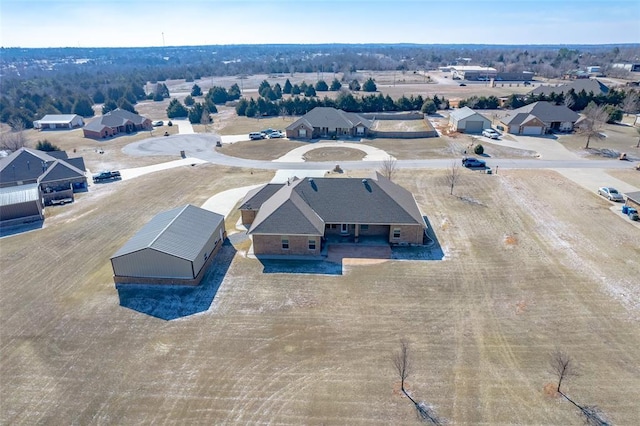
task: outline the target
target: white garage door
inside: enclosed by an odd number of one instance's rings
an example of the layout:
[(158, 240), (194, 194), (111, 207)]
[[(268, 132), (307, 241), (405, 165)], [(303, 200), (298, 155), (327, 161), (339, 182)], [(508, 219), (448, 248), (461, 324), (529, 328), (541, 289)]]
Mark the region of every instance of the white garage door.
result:
[(477, 132), (478, 133), (482, 132), (484, 122), (482, 121), (466, 121), (465, 126), (465, 131), (469, 133)]
[(522, 130), (522, 134), (525, 135), (538, 135), (542, 134), (542, 129), (541, 127), (533, 126), (524, 126)]
[(299, 129), (299, 137), (302, 138), (306, 138), (307, 134), (307, 133), (306, 129)]

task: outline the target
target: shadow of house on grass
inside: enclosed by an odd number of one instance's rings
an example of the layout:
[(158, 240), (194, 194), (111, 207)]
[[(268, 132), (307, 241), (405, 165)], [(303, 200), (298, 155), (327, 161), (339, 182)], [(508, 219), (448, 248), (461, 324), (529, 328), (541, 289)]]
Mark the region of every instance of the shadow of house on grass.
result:
[(263, 266), (263, 273), (268, 274), (301, 274), (324, 275), (342, 275), (342, 265), (329, 262), (325, 260), (317, 259), (274, 259), (257, 257)]
[(211, 305), (236, 253), (235, 249), (227, 239), (223, 245), (198, 286), (162, 285), (143, 285), (134, 284), (116, 285), (118, 292), (121, 306), (155, 317), (165, 320), (171, 320), (207, 311)]
[(427, 216), (422, 216), (427, 226), (427, 230), (424, 239), (424, 244), (421, 246), (396, 246), (392, 247), (391, 259), (398, 260), (444, 260), (444, 253), (433, 228)]

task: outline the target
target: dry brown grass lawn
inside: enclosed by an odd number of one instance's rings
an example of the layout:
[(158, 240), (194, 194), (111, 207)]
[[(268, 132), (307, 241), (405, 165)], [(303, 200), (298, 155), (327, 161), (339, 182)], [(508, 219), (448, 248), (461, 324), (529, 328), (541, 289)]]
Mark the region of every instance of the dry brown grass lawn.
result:
[(303, 157), (306, 161), (312, 162), (345, 161), (358, 161), (363, 159), (366, 155), (366, 153), (357, 149), (338, 147), (328, 147), (324, 148), (320, 148), (309, 151), (304, 154)]
[(498, 177), (464, 170), (453, 197), (448, 195), (445, 171), (402, 171), (395, 180), (412, 191), (434, 228), (446, 255), (445, 261), (407, 261), (345, 267), (343, 274), (334, 276), (264, 272), (261, 262), (236, 255), (208, 312), (168, 322), (121, 307), (111, 279), (109, 257), (155, 213), (188, 202), (198, 205), (214, 193), (228, 188), (268, 181), (272, 173), (204, 166), (170, 170), (104, 186), (50, 217), (42, 230), (1, 240), (0, 273), (0, 424), (119, 424), (154, 423), (209, 424), (251, 423), (310, 424), (412, 424), (417, 421), (410, 403), (400, 396), (390, 358), (402, 338), (408, 339), (415, 366), (407, 386), (416, 398), (427, 401), (449, 424), (486, 425), (541, 424), (582, 425), (573, 406), (545, 394), (545, 386), (554, 379), (548, 371), (548, 355), (557, 345), (574, 356), (583, 374), (566, 382), (565, 391), (578, 402), (599, 406), (614, 424), (634, 424), (640, 416), (636, 397), (640, 384), (640, 330), (637, 279), (640, 274), (638, 230), (611, 215), (606, 202), (550, 171), (502, 171)]
[(431, 126), (427, 126), (423, 120), (375, 120), (374, 123), (373, 130), (382, 131), (423, 131), (432, 130)]
[(239, 142), (231, 144), (227, 144), (215, 149), (226, 155), (242, 158), (257, 160), (273, 160), (279, 158), (290, 151), (305, 145), (305, 143), (279, 139), (264, 139), (260, 140)]
[(558, 140), (562, 144), (569, 149), (585, 155), (587, 157), (597, 159), (601, 158), (603, 154), (602, 150), (612, 150), (619, 153), (623, 152), (628, 154), (631, 157), (640, 159), (640, 148), (636, 147), (639, 135), (636, 128), (630, 126), (614, 124), (606, 124), (602, 132), (607, 136), (601, 139), (595, 138), (591, 138), (589, 151), (584, 149), (586, 142), (586, 136), (579, 134), (578, 132), (567, 135), (561, 135)]

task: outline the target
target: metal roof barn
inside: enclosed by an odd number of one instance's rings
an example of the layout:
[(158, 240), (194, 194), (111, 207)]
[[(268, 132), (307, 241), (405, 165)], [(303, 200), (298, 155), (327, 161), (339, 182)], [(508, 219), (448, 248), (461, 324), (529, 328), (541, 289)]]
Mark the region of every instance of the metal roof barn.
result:
[(156, 215), (144, 226), (111, 257), (111, 261), (114, 273), (114, 282), (119, 283), (144, 283), (197, 285), (216, 251), (222, 244), (226, 235), (224, 225), (224, 216), (192, 205), (186, 205)]

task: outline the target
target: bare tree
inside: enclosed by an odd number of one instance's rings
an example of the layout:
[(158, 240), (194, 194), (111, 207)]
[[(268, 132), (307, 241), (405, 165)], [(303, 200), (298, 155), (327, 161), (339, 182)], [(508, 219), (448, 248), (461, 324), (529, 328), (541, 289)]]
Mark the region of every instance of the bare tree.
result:
[(436, 425), (441, 425), (441, 422), (430, 407), (423, 402), (419, 402), (413, 399), (407, 392), (405, 388), (405, 382), (412, 370), (412, 363), (409, 351), (408, 342), (404, 339), (400, 341), (400, 350), (393, 355), (392, 360), (396, 371), (401, 380), (401, 389), (404, 394), (413, 404), (420, 419), (424, 421), (428, 421)]
[(628, 91), (626, 94), (624, 99), (621, 105), (621, 109), (627, 114), (635, 114), (638, 110), (639, 102), (639, 98), (637, 92), (633, 91)]
[(6, 149), (10, 151), (15, 151), (27, 145), (27, 141), (24, 133), (25, 127), (23, 121), (18, 119), (11, 119), (8, 124), (12, 127), (10, 132), (3, 133), (0, 136), (0, 147)]
[(550, 354), (550, 361), (551, 373), (555, 375), (558, 379), (557, 392), (561, 393), (561, 385), (563, 380), (569, 377), (578, 375), (576, 367), (571, 357), (566, 352), (556, 349)]
[(563, 100), (564, 106), (566, 106), (567, 108), (571, 108), (573, 107), (575, 103), (575, 99), (567, 92), (565, 92), (564, 97), (564, 102)]
[(608, 118), (608, 114), (604, 107), (605, 106), (598, 106), (593, 103), (590, 103), (583, 112), (585, 117), (580, 126), (580, 133), (588, 137), (587, 138), (585, 149), (589, 149), (589, 144), (592, 137), (601, 137), (600, 132), (604, 126)]
[(411, 371), (411, 360), (409, 354), (409, 350), (407, 341), (403, 339), (400, 343), (400, 350), (394, 354), (393, 359), (393, 363), (397, 373), (401, 380), (401, 389), (404, 394), (408, 397), (415, 403), (407, 393), (404, 387), (405, 380), (407, 379)]
[(205, 108), (202, 113), (200, 123), (204, 125), (205, 129), (205, 133), (208, 133), (210, 130), (210, 126), (213, 122), (210, 115), (209, 111)]
[(585, 424), (592, 426), (608, 426), (609, 424), (605, 419), (603, 414), (597, 406), (582, 406), (572, 400), (569, 396), (562, 392), (561, 387), (563, 380), (578, 375), (576, 364), (570, 355), (559, 349), (555, 349), (550, 356), (550, 370), (558, 379), (557, 392), (570, 403), (579, 409), (584, 418)]
[(393, 180), (397, 171), (397, 161), (393, 156), (388, 156), (382, 163), (380, 173), (384, 176), (390, 180)]
[(449, 170), (449, 172), (447, 176), (447, 180), (449, 184), (450, 188), (450, 195), (453, 195), (454, 188), (458, 179), (460, 175), (460, 172), (458, 164), (456, 161), (453, 161)]

